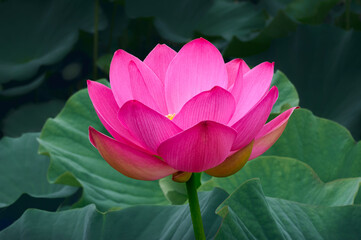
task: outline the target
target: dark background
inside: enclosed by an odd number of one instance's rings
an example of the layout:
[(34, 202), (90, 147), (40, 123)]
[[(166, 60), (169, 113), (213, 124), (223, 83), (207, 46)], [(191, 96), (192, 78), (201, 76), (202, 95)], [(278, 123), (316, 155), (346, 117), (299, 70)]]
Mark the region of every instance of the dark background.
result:
[(312, 110), (315, 115), (335, 120), (349, 129), (356, 140), (360, 139), (361, 133), (361, 1), (317, 0), (261, 0), (257, 1), (205, 0), (132, 0), (124, 1), (52, 0), (2, 0), (0, 4), (0, 100), (1, 136), (19, 136), (24, 132), (39, 131), (47, 118), (55, 116), (69, 97), (78, 90), (85, 87), (87, 79), (107, 78), (109, 65), (113, 52), (121, 47), (142, 60), (157, 43), (165, 43), (176, 50), (180, 49), (185, 43), (196, 37), (203, 37), (209, 40), (221, 50), (226, 61), (235, 58), (244, 58), (251, 67), (266, 60), (275, 62), (275, 67), (285, 73), (298, 90), (300, 97), (300, 106)]

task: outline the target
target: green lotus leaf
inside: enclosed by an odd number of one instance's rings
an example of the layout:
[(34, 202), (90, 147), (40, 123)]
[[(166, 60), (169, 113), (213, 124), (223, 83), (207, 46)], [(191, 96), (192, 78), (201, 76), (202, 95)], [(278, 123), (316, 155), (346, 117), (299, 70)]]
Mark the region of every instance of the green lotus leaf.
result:
[(0, 142), (0, 161), (1, 165), (0, 172), (0, 208), (6, 207), (14, 203), (21, 195), (26, 194), (36, 198), (63, 198), (72, 195), (78, 188), (56, 184), (49, 184), (46, 177), (49, 164), (49, 159), (44, 156), (38, 155), (37, 150), (39, 144), (36, 140), (40, 133), (27, 133), (18, 138), (14, 138), (4, 137)]
[[(118, 211), (111, 211), (104, 214), (97, 211), (94, 205), (89, 205), (83, 208), (53, 213), (34, 209), (26, 211), (24, 215), (12, 225), (0, 233), (0, 239), (20, 239), (23, 235), (28, 239), (52, 239), (56, 240), (63, 239), (87, 239), (91, 240), (106, 239), (165, 239), (194, 239), (194, 234), (188, 205), (176, 206), (137, 206), (128, 208)], [(200, 194), (200, 202), (203, 221), (207, 239), (212, 239), (216, 233), (221, 223), (222, 218), (215, 214), (215, 210), (220, 203), (229, 195), (219, 189), (215, 189), (214, 191)]]
[(57, 117), (53, 119), (49, 119), (44, 126), (39, 140), (40, 144), (39, 151), (43, 154), (49, 155), (51, 160), (48, 175), (50, 181), (52, 182), (84, 187), (81, 201), (77, 204), (80, 206), (91, 203), (95, 203), (98, 208), (105, 211), (111, 208), (126, 207), (141, 204), (168, 204), (168, 202), (159, 186), (158, 181), (140, 181), (126, 177), (115, 170), (102, 158), (98, 152), (91, 144), (88, 137), (88, 127), (91, 126), (100, 131), (107, 133), (97, 116), (90, 100), (86, 88), (76, 93), (68, 100), (63, 109)]

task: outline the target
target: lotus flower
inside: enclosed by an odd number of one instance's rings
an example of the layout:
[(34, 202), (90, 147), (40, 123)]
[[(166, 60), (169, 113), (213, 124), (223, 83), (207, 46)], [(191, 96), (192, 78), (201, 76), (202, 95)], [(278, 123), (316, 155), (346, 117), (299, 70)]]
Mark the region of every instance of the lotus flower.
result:
[(248, 159), (252, 159), (260, 155), (273, 145), (282, 133), (294, 108), (289, 109), (265, 125), (278, 96), (278, 89), (270, 86), (274, 71), (274, 63), (265, 62), (250, 69), (242, 59), (235, 59), (225, 64), (221, 54), (214, 45), (202, 38), (187, 43), (178, 53), (165, 45), (157, 45), (143, 61), (122, 50), (115, 51), (110, 68), (110, 81), (111, 89), (97, 82), (88, 81), (88, 92), (98, 117), (113, 138), (107, 136), (90, 127), (89, 132), (90, 140), (102, 156), (114, 169), (131, 178), (142, 180), (156, 180), (175, 173), (205, 171), (214, 176), (227, 176), (238, 171)]

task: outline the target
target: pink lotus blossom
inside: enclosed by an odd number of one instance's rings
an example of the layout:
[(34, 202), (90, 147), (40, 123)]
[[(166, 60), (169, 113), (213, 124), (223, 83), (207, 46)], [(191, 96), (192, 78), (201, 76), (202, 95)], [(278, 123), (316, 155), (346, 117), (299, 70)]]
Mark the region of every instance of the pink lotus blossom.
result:
[[(97, 82), (88, 81), (89, 95), (100, 120), (113, 138), (107, 136), (90, 127), (89, 132), (90, 140), (105, 160), (116, 170), (129, 177), (142, 180), (156, 180), (180, 171), (189, 172), (208, 172), (212, 175), (226, 176), (239, 170), (244, 164), (239, 162), (259, 156), (272, 146), (282, 133), (294, 108), (289, 109), (265, 125), (278, 96), (278, 89), (270, 86), (274, 71), (274, 63), (265, 62), (250, 69), (242, 59), (235, 59), (225, 64), (221, 54), (214, 45), (202, 38), (187, 43), (178, 53), (165, 45), (157, 45), (143, 61), (122, 50), (115, 51), (110, 68), (110, 81), (111, 89)], [(218, 174), (221, 168), (226, 169), (226, 174)]]

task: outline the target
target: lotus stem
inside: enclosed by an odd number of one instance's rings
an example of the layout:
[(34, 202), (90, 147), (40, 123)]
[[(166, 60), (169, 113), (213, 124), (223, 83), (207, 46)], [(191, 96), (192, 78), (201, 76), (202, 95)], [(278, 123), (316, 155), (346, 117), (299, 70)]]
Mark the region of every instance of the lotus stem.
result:
[(192, 221), (195, 237), (196, 240), (204, 240), (206, 239), (202, 220), (199, 202), (197, 193), (196, 178), (196, 177), (193, 173), (191, 177), (186, 183), (187, 191), (188, 194), (189, 204), (191, 215)]

